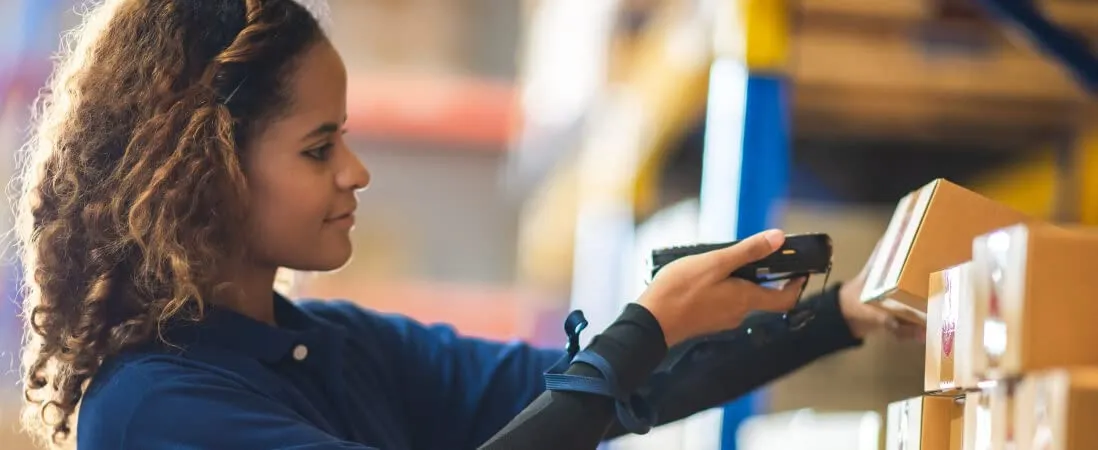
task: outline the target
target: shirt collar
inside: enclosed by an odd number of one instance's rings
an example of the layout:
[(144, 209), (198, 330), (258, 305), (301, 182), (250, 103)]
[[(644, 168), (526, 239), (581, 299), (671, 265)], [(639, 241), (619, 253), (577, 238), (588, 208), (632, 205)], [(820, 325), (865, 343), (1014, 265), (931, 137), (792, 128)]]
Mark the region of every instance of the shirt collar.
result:
[(295, 346), (317, 342), (323, 339), (327, 333), (318, 320), (278, 293), (273, 293), (274, 311), (277, 326), (273, 326), (228, 309), (214, 306), (208, 308), (204, 317), (200, 322), (180, 324), (172, 328), (167, 334), (169, 344), (179, 346), (190, 352), (194, 347), (203, 348), (213, 347), (227, 350), (268, 363), (275, 363), (291, 356)]

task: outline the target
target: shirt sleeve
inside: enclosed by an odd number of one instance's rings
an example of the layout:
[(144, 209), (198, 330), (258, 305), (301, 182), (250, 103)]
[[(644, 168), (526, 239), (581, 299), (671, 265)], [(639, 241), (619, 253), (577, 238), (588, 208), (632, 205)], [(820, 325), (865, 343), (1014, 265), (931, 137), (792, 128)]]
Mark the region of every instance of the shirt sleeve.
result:
[[(487, 450), (514, 448), (567, 450), (594, 448), (601, 440), (626, 433), (616, 420), (614, 400), (592, 394), (544, 391), (544, 372), (565, 353), (559, 350), (540, 350), (521, 343), (499, 343), (458, 336), (450, 326), (428, 326), (394, 315), (385, 321), (395, 332), (401, 383), (397, 387), (407, 403), (415, 429), (432, 430), (427, 438), (432, 448), (470, 448), (478, 445)], [(658, 323), (645, 308), (631, 303), (608, 329), (594, 339), (588, 349), (604, 357), (616, 373), (621, 388), (642, 393), (656, 410), (659, 423), (668, 423), (731, 400), (830, 353), (861, 343), (852, 337), (838, 306), (837, 287), (809, 299), (787, 314), (755, 314), (735, 330), (687, 342), (668, 352)], [(599, 378), (601, 373), (584, 363), (571, 364), (566, 373)]]
[(305, 302), (309, 310), (346, 328), (350, 336), (372, 352), (376, 370), (387, 373), (388, 386), (401, 404), (400, 412), (415, 434), (416, 446), (422, 448), (475, 448), (503, 427), (545, 390), (544, 373), (564, 355), (562, 330), (562, 349), (539, 349), (521, 341), (501, 342), (460, 335), (452, 326), (441, 324), (424, 324), (403, 315), (379, 313), (342, 301)]
[[(657, 411), (657, 424), (669, 423), (731, 400), (797, 369), (822, 356), (861, 343), (852, 336), (839, 308), (837, 286), (807, 300), (785, 314), (757, 314), (749, 317), (738, 329), (697, 339), (672, 348), (657, 369), (651, 358), (666, 353), (655, 340), (664, 338), (657, 322), (646, 309), (639, 307), (627, 308), (621, 317), (588, 348), (608, 359), (615, 372), (629, 380), (648, 379), (639, 391)], [(594, 449), (600, 440), (625, 434), (625, 430), (614, 418), (614, 402), (609, 398), (574, 392), (546, 392), (480, 449), (487, 450), (516, 448), (539, 449)], [(569, 367), (569, 374), (600, 377), (598, 372), (581, 362)], [(628, 391), (638, 386), (628, 382), (622, 387)], [(606, 341), (617, 342), (608, 347)]]
[(521, 342), (497, 342), (462, 336), (449, 326), (441, 325), (426, 326), (406, 318), (394, 318), (391, 322), (399, 332), (403, 383), (400, 388), (416, 429), (430, 431), (428, 435), (420, 436), (426, 440), (424, 448), (473, 448), (486, 440), (511, 420), (544, 391), (544, 372), (566, 353), (562, 350), (539, 349)]
[[(692, 340), (672, 348), (667, 357), (642, 389), (656, 411), (660, 423), (668, 423), (728, 402), (782, 377), (826, 355), (859, 345), (863, 342), (853, 336), (840, 309), (837, 285), (820, 294), (807, 299), (785, 314), (759, 313), (750, 317), (738, 328), (727, 332)], [(619, 423), (613, 423), (607, 433), (607, 439), (627, 433)]]
[[(520, 448), (531, 450), (547, 450), (594, 449), (606, 436), (607, 431), (615, 422), (615, 401), (608, 397), (576, 392), (550, 391), (544, 393), (480, 448), (482, 450), (502, 450)], [(658, 322), (645, 307), (629, 303), (617, 320), (602, 333), (594, 338), (586, 350), (602, 356), (615, 374), (617, 387), (626, 392), (633, 392), (641, 386), (667, 353), (664, 335)], [(564, 373), (572, 375), (602, 378), (602, 373), (585, 363), (572, 363)]]
[[(308, 450), (378, 450), (373, 448), (341, 440), (311, 425), (291, 410), (279, 403), (246, 388), (227, 377), (200, 371), (181, 373), (176, 365), (157, 371), (156, 362), (147, 362), (142, 369), (121, 371), (111, 382), (115, 384), (99, 395), (112, 396), (116, 401), (96, 403), (92, 410), (81, 410), (82, 419), (99, 422), (98, 426), (83, 426), (77, 436), (79, 448), (88, 450), (252, 448)], [(156, 382), (152, 381), (157, 373), (170, 374), (170, 377), (157, 377)], [(112, 431), (113, 424), (117, 424), (119, 429)]]

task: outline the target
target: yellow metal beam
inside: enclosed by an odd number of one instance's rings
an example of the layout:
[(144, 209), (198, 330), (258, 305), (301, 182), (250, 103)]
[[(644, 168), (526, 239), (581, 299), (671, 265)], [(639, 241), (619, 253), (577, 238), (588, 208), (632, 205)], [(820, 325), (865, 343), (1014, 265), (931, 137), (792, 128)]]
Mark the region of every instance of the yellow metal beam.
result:
[(743, 20), (743, 27), (745, 35), (745, 61), (750, 72), (784, 73), (787, 68), (791, 38), (789, 1), (785, 0), (739, 0), (739, 13)]
[(1050, 145), (1035, 153), (1035, 157), (1018, 163), (1013, 166), (990, 174), (974, 181), (970, 187), (975, 191), (1033, 217), (1051, 221), (1055, 214), (1055, 199), (1058, 191), (1057, 166), (1056, 153)]
[(1079, 146), (1077, 154), (1079, 158), (1078, 166), (1079, 196), (1080, 205), (1078, 210), (1081, 223), (1085, 225), (1098, 225), (1098, 120), (1082, 134), (1077, 142)]
[(972, 186), (974, 190), (1036, 218), (1053, 221), (1057, 220), (1057, 196), (1065, 195), (1079, 202), (1075, 208), (1079, 224), (1093, 226), (1098, 225), (1098, 123), (1085, 127), (1075, 140), (1073, 174), (1066, 178), (1059, 175), (1056, 149), (1049, 145), (1035, 152), (1035, 157), (976, 181)]

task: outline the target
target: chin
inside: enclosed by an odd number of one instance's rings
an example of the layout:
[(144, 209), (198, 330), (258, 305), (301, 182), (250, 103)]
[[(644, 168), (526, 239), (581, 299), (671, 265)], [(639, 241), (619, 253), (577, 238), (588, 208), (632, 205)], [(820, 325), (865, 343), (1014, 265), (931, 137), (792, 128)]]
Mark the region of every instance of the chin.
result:
[(313, 272), (325, 272), (337, 270), (345, 266), (350, 261), (352, 250), (349, 248), (343, 249), (320, 250), (314, 253), (309, 259), (300, 261), (295, 264), (288, 265), (285, 267), (295, 270)]
[(319, 262), (318, 267), (315, 271), (334, 271), (342, 268), (347, 265), (351, 258), (350, 251), (344, 254), (334, 255)]

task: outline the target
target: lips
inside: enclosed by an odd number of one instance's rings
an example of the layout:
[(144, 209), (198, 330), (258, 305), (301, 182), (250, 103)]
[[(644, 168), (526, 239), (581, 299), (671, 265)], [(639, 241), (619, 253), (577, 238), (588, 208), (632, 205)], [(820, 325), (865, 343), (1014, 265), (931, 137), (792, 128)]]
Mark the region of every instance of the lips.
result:
[(330, 227), (334, 227), (341, 230), (349, 230), (355, 226), (355, 217), (353, 213), (345, 213), (325, 220), (324, 226)]
[(325, 224), (330, 225), (334, 225), (342, 228), (345, 226), (350, 227), (354, 225), (355, 219), (354, 213), (357, 208), (357, 205), (353, 205), (349, 208), (343, 209), (342, 212), (329, 217), (324, 220)]
[(339, 215), (328, 218), (326, 221), (331, 222), (339, 221), (353, 217), (354, 212), (352, 211), (350, 212), (344, 213)]

